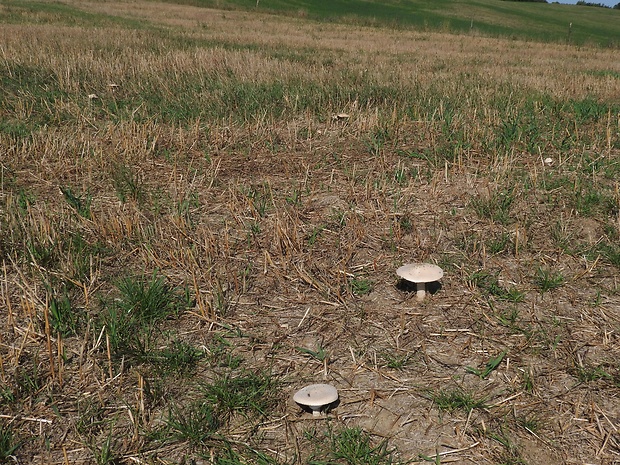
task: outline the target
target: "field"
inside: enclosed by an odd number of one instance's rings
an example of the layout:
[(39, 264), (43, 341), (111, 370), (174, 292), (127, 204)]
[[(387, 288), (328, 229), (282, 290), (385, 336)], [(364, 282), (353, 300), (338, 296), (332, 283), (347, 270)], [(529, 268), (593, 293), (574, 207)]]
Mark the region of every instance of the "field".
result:
[(169, 0), (174, 3), (181, 3), (212, 8), (268, 12), (323, 21), (364, 25), (388, 25), (393, 28), (414, 27), (418, 29), (462, 33), (475, 31), (490, 36), (498, 36), (550, 42), (561, 42), (620, 47), (620, 11), (604, 8), (577, 7), (550, 2), (542, 3), (496, 0), (334, 0), (328, 2), (317, 0)]
[[(460, 33), (312, 20), (304, 17), (138, 0), (37, 2), (0, 0), (0, 462), (31, 464), (375, 464), (433, 463), (482, 464), (620, 464), (620, 62), (617, 48), (485, 36), (476, 29)], [(446, 274), (423, 302), (395, 275), (397, 267), (410, 262), (438, 263)], [(337, 386), (341, 402), (316, 418), (291, 401), (302, 386), (324, 382)]]

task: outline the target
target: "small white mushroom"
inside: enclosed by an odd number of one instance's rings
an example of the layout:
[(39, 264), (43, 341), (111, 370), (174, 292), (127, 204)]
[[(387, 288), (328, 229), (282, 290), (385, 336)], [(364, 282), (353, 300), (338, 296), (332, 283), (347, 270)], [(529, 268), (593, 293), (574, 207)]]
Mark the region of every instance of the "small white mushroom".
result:
[(416, 263), (414, 264), (407, 264), (402, 266), (396, 270), (397, 275), (409, 282), (415, 283), (417, 292), (416, 296), (418, 300), (422, 300), (425, 298), (426, 290), (426, 284), (437, 281), (443, 277), (443, 270), (437, 265), (425, 263)]
[(332, 404), (338, 400), (338, 393), (336, 387), (326, 384), (312, 384), (301, 389), (293, 396), (293, 400), (298, 404), (310, 408), (314, 416), (319, 416), (322, 409)]

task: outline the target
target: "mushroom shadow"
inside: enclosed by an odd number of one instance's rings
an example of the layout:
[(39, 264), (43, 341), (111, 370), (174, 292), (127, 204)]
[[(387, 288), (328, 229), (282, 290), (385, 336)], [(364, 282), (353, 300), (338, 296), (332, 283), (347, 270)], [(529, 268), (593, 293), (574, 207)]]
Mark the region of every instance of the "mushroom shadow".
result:
[[(404, 292), (417, 292), (417, 287), (416, 283), (411, 282), (404, 279), (401, 279), (397, 282), (396, 287), (397, 289)], [(435, 294), (441, 290), (442, 286), (440, 281), (435, 281), (427, 283), (425, 288), (427, 292), (431, 294)]]
[[(321, 408), (321, 412), (324, 413), (328, 413), (332, 410), (336, 408), (340, 403), (340, 398), (339, 398), (333, 402), (322, 407)], [(312, 414), (313, 412), (312, 408), (308, 406), (296, 403), (296, 405), (300, 407), (304, 412)]]

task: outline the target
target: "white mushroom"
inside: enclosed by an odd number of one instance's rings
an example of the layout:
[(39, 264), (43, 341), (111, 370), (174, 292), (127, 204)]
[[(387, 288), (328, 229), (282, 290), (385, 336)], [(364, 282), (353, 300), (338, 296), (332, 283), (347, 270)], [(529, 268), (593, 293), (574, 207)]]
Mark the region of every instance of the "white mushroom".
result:
[(312, 411), (314, 416), (319, 416), (322, 409), (332, 404), (338, 400), (338, 393), (336, 387), (326, 384), (312, 384), (301, 389), (293, 396), (293, 400), (299, 405), (309, 407)]
[(350, 118), (350, 115), (346, 113), (339, 113), (332, 116), (333, 121), (334, 120), (342, 121)]
[(425, 298), (426, 290), (426, 284), (428, 283), (437, 281), (443, 277), (443, 270), (437, 265), (425, 263), (418, 263), (416, 264), (407, 264), (402, 266), (396, 270), (397, 275), (409, 282), (415, 283), (417, 292), (416, 296), (418, 300), (422, 300)]

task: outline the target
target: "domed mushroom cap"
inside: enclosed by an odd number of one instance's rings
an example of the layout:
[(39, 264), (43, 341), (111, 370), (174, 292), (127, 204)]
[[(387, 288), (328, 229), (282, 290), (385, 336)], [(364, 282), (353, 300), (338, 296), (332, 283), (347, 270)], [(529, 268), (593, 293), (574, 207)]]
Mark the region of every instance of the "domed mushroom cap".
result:
[(437, 265), (425, 263), (418, 263), (414, 264), (405, 264), (396, 270), (397, 275), (410, 282), (417, 283), (425, 283), (437, 281), (443, 277), (443, 270)]
[(326, 384), (312, 384), (301, 389), (293, 396), (293, 400), (297, 403), (301, 405), (310, 407), (312, 410), (316, 410), (333, 403), (338, 399), (338, 393), (336, 387)]

